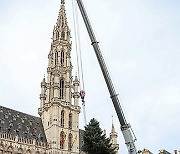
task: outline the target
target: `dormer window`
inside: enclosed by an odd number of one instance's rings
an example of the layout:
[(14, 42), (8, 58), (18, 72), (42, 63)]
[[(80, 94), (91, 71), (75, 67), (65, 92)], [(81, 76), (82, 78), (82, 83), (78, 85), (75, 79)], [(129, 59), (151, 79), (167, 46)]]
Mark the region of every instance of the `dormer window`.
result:
[(13, 123), (11, 123), (10, 122), (9, 127), (12, 127), (13, 125)]
[(29, 124), (31, 127), (33, 123), (32, 122), (31, 120), (29, 123)]
[(26, 126), (26, 128), (29, 132), (30, 127), (28, 126)]
[(24, 123), (24, 119), (22, 117), (21, 122)]
[(6, 113), (4, 116), (4, 118), (8, 119), (6, 118), (8, 118), (8, 114)]
[(61, 38), (64, 39), (65, 37), (65, 32), (63, 30), (61, 33)]
[(1, 119), (1, 123), (4, 124), (5, 120), (4, 122), (4, 119)]
[(20, 122), (18, 125), (18, 129), (20, 130), (22, 128)]
[(37, 133), (37, 128), (35, 128), (33, 129), (34, 133)]
[(16, 116), (13, 116), (13, 121), (16, 121)]
[(24, 116), (24, 120), (27, 120), (27, 118), (28, 117)]
[(1, 107), (0, 112), (3, 113), (3, 108), (2, 109)]

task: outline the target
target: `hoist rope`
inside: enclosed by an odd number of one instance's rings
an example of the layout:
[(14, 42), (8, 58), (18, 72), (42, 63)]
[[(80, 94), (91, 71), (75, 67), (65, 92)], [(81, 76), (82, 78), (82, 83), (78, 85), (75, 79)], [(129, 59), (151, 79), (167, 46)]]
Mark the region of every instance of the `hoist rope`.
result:
[(75, 5), (75, 10), (77, 22), (77, 35), (79, 46), (79, 52), (80, 60), (81, 74), (82, 84), (83, 88), (82, 86), (83, 90), (85, 90), (84, 81), (83, 69), (82, 56), (81, 47), (80, 34), (79, 28), (79, 24), (78, 20), (79, 22), (78, 18), (77, 5)]
[[(76, 52), (76, 56), (78, 57), (76, 57), (78, 69), (78, 77), (80, 81), (80, 86), (81, 92), (80, 93), (82, 101), (83, 110), (84, 118), (85, 125), (87, 125), (86, 117), (85, 102), (84, 97), (82, 97), (82, 93), (83, 91), (85, 97), (85, 90), (84, 92), (85, 88), (84, 83), (83, 66), (82, 60), (81, 45), (80, 39), (79, 28), (78, 16), (77, 7), (77, 3), (75, 6), (74, 1), (75, 0), (72, 0), (73, 14), (74, 30), (75, 36)], [(82, 83), (82, 87), (81, 86), (81, 81)], [(83, 88), (82, 90), (81, 88), (82, 88)]]
[[(77, 67), (78, 71), (78, 79), (81, 80), (80, 77), (81, 77), (80, 74), (79, 59), (78, 54), (78, 49), (77, 36), (76, 26), (76, 22), (74, 8), (74, 4), (73, 0), (72, 0), (72, 4), (73, 16), (74, 30), (75, 38), (75, 42), (76, 54), (76, 58), (78, 69)], [(81, 88), (81, 81), (80, 83), (80, 90)]]

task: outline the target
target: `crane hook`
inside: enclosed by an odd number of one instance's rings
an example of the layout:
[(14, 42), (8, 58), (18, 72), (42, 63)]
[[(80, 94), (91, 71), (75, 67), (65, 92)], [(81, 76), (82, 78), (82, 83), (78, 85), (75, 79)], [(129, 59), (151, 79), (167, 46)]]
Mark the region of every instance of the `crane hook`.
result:
[(83, 104), (85, 102), (84, 97), (85, 99), (85, 92), (86, 91), (82, 90), (81, 89), (80, 94)]

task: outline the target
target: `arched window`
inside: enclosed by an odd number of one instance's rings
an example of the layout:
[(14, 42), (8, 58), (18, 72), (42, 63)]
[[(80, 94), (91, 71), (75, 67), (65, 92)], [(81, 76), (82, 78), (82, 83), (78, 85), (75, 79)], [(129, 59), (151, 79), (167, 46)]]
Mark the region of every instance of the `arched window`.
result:
[(66, 138), (66, 136), (64, 132), (62, 131), (60, 134), (60, 148), (63, 149), (64, 149), (64, 145)]
[(27, 150), (26, 154), (31, 154), (31, 150)]
[(62, 49), (61, 53), (60, 62), (61, 65), (64, 65), (64, 59), (65, 59), (64, 55), (64, 51)]
[(0, 148), (0, 154), (3, 154), (4, 150), (4, 147), (1, 143)]
[(61, 112), (61, 127), (64, 127), (64, 117), (65, 113), (63, 109)]
[(13, 152), (13, 148), (12, 147), (8, 147), (7, 152), (7, 154), (12, 154)]
[(59, 64), (58, 63), (58, 52), (56, 50), (55, 55), (55, 65)]
[(63, 99), (64, 97), (64, 80), (62, 78), (60, 81), (60, 99)]
[(20, 147), (18, 150), (18, 154), (23, 154), (23, 151)]
[(72, 129), (72, 113), (70, 113), (69, 116), (69, 128)]
[(63, 30), (61, 33), (61, 38), (64, 39), (65, 37), (65, 32)]
[(64, 20), (62, 16), (61, 21), (62, 24), (61, 25), (62, 29), (64, 26)]
[(69, 134), (68, 141), (68, 150), (71, 151), (72, 149), (73, 144), (72, 140), (73, 138), (72, 134)]
[(56, 40), (60, 39), (59, 38), (59, 32), (57, 30), (56, 35)]
[(1, 149), (0, 150), (0, 154), (3, 154), (3, 151), (5, 150)]

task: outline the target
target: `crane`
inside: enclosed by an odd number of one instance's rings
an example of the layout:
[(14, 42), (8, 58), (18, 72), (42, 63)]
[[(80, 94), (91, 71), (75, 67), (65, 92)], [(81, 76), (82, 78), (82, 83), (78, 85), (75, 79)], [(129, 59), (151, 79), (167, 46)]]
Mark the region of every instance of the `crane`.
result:
[(119, 101), (118, 95), (116, 92), (112, 81), (108, 70), (104, 59), (100, 48), (98, 43), (99, 43), (96, 39), (94, 32), (91, 25), (86, 11), (83, 3), (82, 0), (76, 0), (81, 13), (83, 19), (89, 35), (91, 42), (91, 44), (93, 47), (98, 61), (102, 72), (107, 86), (116, 112), (121, 126), (121, 129), (128, 151), (129, 154), (135, 154), (139, 153), (136, 148), (135, 141), (136, 140), (133, 136), (133, 132), (129, 123), (127, 123), (126, 119)]

